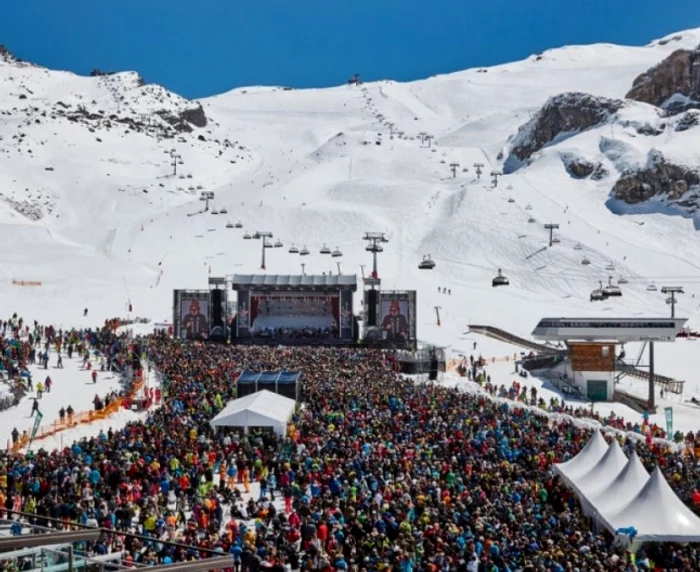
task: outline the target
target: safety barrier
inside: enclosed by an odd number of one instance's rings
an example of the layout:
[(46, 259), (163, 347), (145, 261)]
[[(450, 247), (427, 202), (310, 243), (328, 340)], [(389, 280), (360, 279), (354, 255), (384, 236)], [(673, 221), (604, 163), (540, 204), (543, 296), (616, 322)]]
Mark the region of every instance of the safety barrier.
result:
[[(82, 424), (88, 424), (108, 418), (120, 410), (124, 404), (132, 401), (143, 387), (144, 383), (142, 373), (140, 370), (136, 376), (128, 393), (123, 398), (117, 398), (108, 405), (99, 411), (93, 410), (77, 412), (72, 415), (68, 415), (62, 420), (56, 420), (47, 425), (40, 426), (34, 438), (34, 441), (46, 438), (66, 430), (73, 428)], [(31, 427), (28, 432), (21, 435), (17, 442), (10, 446), (10, 450), (16, 453), (29, 444)]]
[(11, 284), (18, 286), (41, 286), (43, 281), (17, 280), (13, 279)]

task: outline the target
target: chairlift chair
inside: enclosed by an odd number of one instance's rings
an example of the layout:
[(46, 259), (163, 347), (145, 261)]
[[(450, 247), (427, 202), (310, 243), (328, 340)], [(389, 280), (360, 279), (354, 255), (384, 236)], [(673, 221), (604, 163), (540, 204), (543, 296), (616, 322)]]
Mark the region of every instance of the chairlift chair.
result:
[(265, 239), (263, 244), (264, 248), (273, 248), (274, 246), (275, 245), (271, 242), (269, 242)]
[(576, 243), (573, 248), (573, 249), (578, 251), (582, 250), (582, 245), (580, 243)]
[(226, 228), (232, 229), (230, 228), (234, 228), (234, 227), (233, 223), (229, 221), (228, 223), (227, 221)]
[(294, 245), (292, 245), (289, 250), (288, 252), (292, 254), (297, 254), (299, 253), (299, 249)]
[(244, 239), (248, 240), (252, 239), (251, 235), (247, 232), (246, 232), (243, 237)]
[(528, 223), (535, 223), (536, 221), (536, 219), (532, 217), (529, 217), (528, 219)]
[(320, 254), (331, 254), (331, 252), (330, 248), (327, 247), (325, 242), (320, 250)]
[(332, 253), (332, 257), (336, 257), (334, 258), (340, 257), (342, 256), (342, 252), (340, 251), (338, 247), (336, 247), (336, 248)]
[(646, 290), (652, 292), (658, 291), (657, 290), (657, 288), (655, 284), (653, 283), (648, 286), (647, 286)]
[(283, 247), (283, 243), (278, 239), (274, 244), (275, 249), (276, 248), (280, 248)]
[(612, 277), (609, 277), (608, 285), (603, 288), (603, 292), (606, 297), (618, 297), (622, 296), (622, 292), (620, 288), (612, 283)]
[(591, 302), (598, 301), (602, 301), (606, 299), (607, 297), (602, 287), (602, 282), (599, 282), (600, 286), (600, 287), (592, 291), (590, 295), (590, 300)]
[(588, 258), (584, 257), (581, 262), (582, 265), (590, 265), (591, 263), (591, 262)]
[(224, 207), (220, 209), (219, 213), (222, 214), (227, 214), (227, 209)]
[(530, 203), (529, 203), (525, 206), (525, 210), (532, 210), (532, 207)]
[(299, 251), (300, 256), (307, 256), (310, 254), (309, 250), (305, 247), (303, 248), (302, 248), (300, 252)]
[(372, 244), (368, 244), (366, 247), (366, 251), (371, 252), (376, 252), (378, 253), (383, 251), (383, 247), (377, 244), (378, 245)]
[(621, 285), (628, 284), (628, 280), (626, 278), (622, 277), (620, 277), (618, 281), (618, 284)]
[(220, 212), (216, 209), (212, 209), (211, 212), (212, 215), (218, 215), (219, 213)]
[(613, 271), (615, 268), (614, 264), (610, 263), (604, 268), (609, 271)]
[(673, 303), (673, 298), (669, 296), (669, 297), (666, 298), (666, 304), (670, 304), (669, 305)]
[(554, 244), (559, 244), (561, 242), (559, 238), (555, 237), (553, 237), (551, 242)]
[(253, 233), (252, 238), (257, 240), (261, 238), (260, 233), (256, 231), (257, 232)]
[(235, 225), (234, 224), (235, 228), (239, 229), (243, 227), (242, 223), (239, 220)]
[(206, 199), (206, 197), (202, 195), (202, 196), (199, 197), (200, 202), (201, 201), (205, 201)]
[(431, 270), (435, 267), (436, 263), (432, 260), (430, 255), (425, 255), (422, 261), (418, 264), (419, 269), (426, 270)]
[(508, 203), (513, 203), (516, 201), (512, 198), (509, 198), (508, 201)]
[(501, 269), (498, 269), (498, 271), (497, 275), (492, 281), (492, 287), (505, 286), (509, 285), (509, 281), (507, 277), (503, 275)]

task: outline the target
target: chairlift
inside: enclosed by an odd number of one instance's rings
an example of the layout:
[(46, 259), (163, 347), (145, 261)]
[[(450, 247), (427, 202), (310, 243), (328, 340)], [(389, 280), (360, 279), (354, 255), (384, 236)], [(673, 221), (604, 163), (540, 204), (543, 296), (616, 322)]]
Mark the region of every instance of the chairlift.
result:
[(206, 199), (206, 197), (202, 195), (199, 198), (200, 201), (205, 201)]
[(302, 248), (300, 252), (299, 251), (300, 256), (306, 256), (310, 254), (309, 250), (305, 247), (303, 248)]
[(582, 250), (583, 247), (582, 246), (580, 243), (576, 243), (573, 248), (573, 249), (578, 251)]
[(280, 248), (283, 247), (283, 243), (278, 239), (274, 244), (275, 249), (276, 248)]
[(327, 247), (325, 242), (320, 250), (320, 254), (331, 254), (331, 252), (330, 248)]
[(233, 223), (229, 221), (228, 223), (227, 221), (226, 228), (227, 228), (231, 229), (235, 227), (234, 226)]
[(513, 203), (516, 201), (512, 198), (509, 198), (508, 201), (508, 203)]
[(622, 296), (622, 292), (620, 288), (612, 283), (612, 277), (609, 277), (608, 285), (603, 288), (603, 292), (606, 297), (618, 297)]
[(561, 242), (559, 238), (555, 237), (553, 237), (551, 241), (554, 244), (559, 244)]
[(251, 235), (247, 232), (246, 232), (243, 237), (244, 239), (248, 240), (252, 239)]
[(366, 247), (366, 251), (371, 252), (376, 252), (378, 253), (383, 251), (383, 247), (377, 244), (368, 244)]
[(264, 240), (263, 248), (273, 248), (274, 246), (275, 245), (271, 242), (266, 241), (268, 240)]
[(299, 249), (294, 245), (292, 245), (289, 249), (289, 251), (288, 252), (292, 254), (297, 254), (299, 253)]
[(606, 299), (607, 299), (607, 295), (606, 295), (602, 286), (602, 282), (600, 282), (599, 281), (600, 287), (592, 291), (590, 295), (590, 300), (591, 302), (598, 301), (602, 301)]
[(256, 231), (252, 236), (253, 239), (257, 239), (256, 240), (261, 238), (260, 233)]
[(492, 287), (505, 286), (509, 285), (509, 281), (507, 277), (503, 275), (501, 269), (498, 269), (498, 271), (497, 275), (492, 281)]
[(622, 277), (620, 277), (618, 281), (618, 284), (621, 285), (628, 284), (628, 280), (626, 278)]
[(422, 261), (418, 264), (419, 269), (426, 270), (430, 270), (434, 268), (436, 264), (434, 264), (436, 263), (432, 260), (430, 255), (425, 255)]
[(646, 290), (652, 292), (658, 291), (657, 290), (657, 288), (655, 284), (653, 283), (648, 286), (647, 286)]
[(525, 210), (532, 210), (532, 207), (530, 203), (529, 203), (525, 206)]
[(220, 212), (216, 209), (212, 209), (211, 212), (212, 215), (218, 215), (219, 213)]
[(582, 265), (590, 265), (591, 263), (591, 262), (588, 258), (584, 257), (581, 262)]
[(532, 217), (529, 217), (527, 222), (530, 223), (535, 223), (536, 221), (536, 219)]
[(669, 305), (673, 303), (673, 298), (669, 296), (669, 297), (666, 298), (666, 304), (670, 304)]
[(235, 225), (234, 224), (235, 228), (239, 229), (243, 227), (242, 223), (239, 220)]
[(224, 207), (220, 209), (219, 213), (222, 214), (227, 214), (227, 209)]
[(338, 247), (336, 247), (336, 248), (332, 253), (332, 257), (336, 257), (334, 258), (340, 257), (342, 256), (342, 252), (340, 251)]
[(605, 268), (606, 270), (611, 271), (615, 270), (615, 265), (614, 267), (613, 263), (609, 263)]

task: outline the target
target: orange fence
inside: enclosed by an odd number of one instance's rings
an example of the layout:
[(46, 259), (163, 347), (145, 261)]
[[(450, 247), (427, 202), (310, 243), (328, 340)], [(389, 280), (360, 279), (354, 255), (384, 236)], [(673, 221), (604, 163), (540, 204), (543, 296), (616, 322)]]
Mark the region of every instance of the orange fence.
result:
[(18, 286), (41, 286), (42, 282), (41, 281), (37, 281), (17, 280), (13, 279), (11, 284)]
[[(65, 430), (76, 427), (81, 424), (88, 424), (108, 418), (121, 409), (124, 404), (132, 401), (144, 385), (144, 381), (142, 376), (142, 372), (138, 372), (130, 391), (122, 398), (118, 398), (99, 411), (93, 410), (77, 412), (70, 416), (66, 416), (63, 420), (56, 420), (47, 425), (40, 426), (34, 438), (35, 441), (48, 437)], [(30, 428), (28, 432), (20, 436), (17, 442), (13, 444), (10, 448), (12, 452), (17, 452), (29, 443)]]

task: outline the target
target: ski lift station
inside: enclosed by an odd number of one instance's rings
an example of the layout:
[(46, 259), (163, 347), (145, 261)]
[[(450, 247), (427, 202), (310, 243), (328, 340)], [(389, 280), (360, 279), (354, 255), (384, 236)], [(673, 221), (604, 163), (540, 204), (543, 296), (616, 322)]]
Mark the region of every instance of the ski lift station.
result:
[[(566, 349), (559, 352), (552, 346), (549, 352), (550, 363), (541, 368), (566, 392), (584, 397), (592, 401), (611, 401), (622, 393), (616, 390), (615, 383), (625, 375), (648, 378), (649, 386), (648, 400), (642, 404), (651, 412), (655, 409), (654, 385), (658, 383), (667, 391), (674, 393), (682, 393), (683, 382), (655, 375), (654, 366), (654, 342), (674, 342), (688, 318), (607, 318), (542, 318), (531, 334), (535, 340), (559, 345), (565, 343)], [(616, 354), (616, 345), (639, 341), (644, 344), (639, 356), (635, 356), (637, 363), (629, 363)], [(640, 364), (645, 348), (649, 348), (644, 364)], [(538, 356), (538, 360), (547, 358), (546, 354)], [(636, 398), (638, 404), (644, 400)]]

